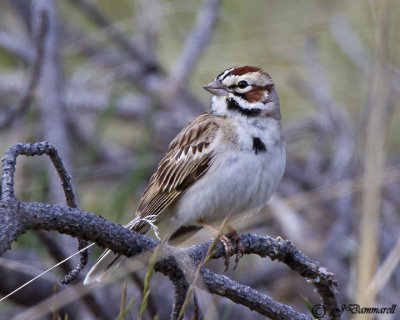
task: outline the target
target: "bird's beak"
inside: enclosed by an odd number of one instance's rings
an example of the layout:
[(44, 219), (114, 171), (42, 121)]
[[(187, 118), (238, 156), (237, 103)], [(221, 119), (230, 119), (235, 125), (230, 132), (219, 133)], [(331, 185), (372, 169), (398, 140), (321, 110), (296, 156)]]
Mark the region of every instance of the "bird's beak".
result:
[(229, 91), (227, 87), (219, 80), (216, 80), (202, 87), (211, 93), (217, 96), (221, 96), (228, 95), (229, 93)]

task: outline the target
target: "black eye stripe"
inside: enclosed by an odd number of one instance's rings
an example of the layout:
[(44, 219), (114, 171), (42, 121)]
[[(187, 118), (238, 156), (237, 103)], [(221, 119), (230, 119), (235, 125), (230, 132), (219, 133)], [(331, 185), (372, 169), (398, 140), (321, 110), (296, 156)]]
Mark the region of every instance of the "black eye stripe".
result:
[[(254, 88), (259, 88), (264, 89), (268, 91), (271, 91), (269, 90), (273, 89), (274, 85), (272, 84), (270, 84), (263, 86), (256, 85), (252, 84), (247, 85), (250, 86)], [(238, 87), (235, 83), (234, 85), (231, 85), (226, 88), (230, 89), (234, 89)]]
[[(229, 89), (233, 89), (238, 88), (238, 85), (236, 84), (235, 84), (228, 86)], [(249, 84), (245, 87), (249, 86), (254, 87), (259, 87), (261, 86), (251, 85), (253, 84)], [(243, 87), (242, 89), (244, 89)]]
[(252, 85), (252, 86), (256, 88), (261, 88), (266, 90), (269, 91), (272, 89), (273, 89), (274, 85), (273, 84), (269, 84), (264, 86)]

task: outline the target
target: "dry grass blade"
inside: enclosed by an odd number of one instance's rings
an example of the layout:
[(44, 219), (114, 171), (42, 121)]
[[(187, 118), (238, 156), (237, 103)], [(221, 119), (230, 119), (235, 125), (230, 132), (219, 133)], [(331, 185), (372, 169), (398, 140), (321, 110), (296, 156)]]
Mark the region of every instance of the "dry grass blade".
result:
[(61, 261), (49, 268), (42, 272), (38, 275), (33, 278), (8, 294), (0, 299), (0, 302), (4, 301), (12, 295), (19, 291), (36, 280), (37, 279), (42, 277), (49, 272), (67, 261), (68, 261), (74, 256), (80, 254), (80, 253), (85, 251), (89, 248), (95, 244), (93, 243), (78, 251)]
[[(366, 295), (368, 286), (375, 273), (375, 269), (378, 261), (379, 225), (379, 221), (381, 198), (381, 177), (379, 174), (384, 166), (384, 155), (385, 121), (388, 115), (385, 112), (388, 100), (390, 87), (390, 74), (387, 68), (389, 58), (388, 33), (390, 22), (390, 0), (379, 3), (376, 8), (378, 16), (377, 29), (376, 34), (377, 50), (375, 54), (374, 69), (374, 77), (372, 77), (371, 90), (371, 94), (366, 108), (371, 109), (368, 113), (367, 126), (364, 157), (365, 161), (365, 190), (362, 200), (362, 206), (360, 226), (360, 247), (357, 264), (357, 296), (356, 300), (360, 305), (367, 306), (373, 306), (375, 302), (375, 293)], [(372, 319), (372, 315), (362, 315), (359, 319)]]
[[(23, 263), (18, 261), (0, 257), (0, 267), (5, 268), (23, 273), (30, 276), (36, 276), (37, 274), (42, 272), (43, 271), (39, 268), (32, 265)], [(54, 279), (56, 278), (50, 275), (43, 275), (44, 278), (52, 281), (56, 280)]]
[(125, 320), (126, 318), (126, 298), (127, 284), (125, 280), (124, 282), (123, 289), (121, 299), (120, 309), (119, 320)]
[(188, 305), (191, 294), (193, 291), (198, 278), (199, 278), (200, 272), (203, 267), (212, 256), (215, 248), (220, 239), (220, 238), (224, 232), (230, 217), (231, 217), (232, 213), (231, 211), (228, 216), (224, 219), (218, 231), (218, 234), (216, 235), (205, 256), (201, 263), (199, 265), (197, 269), (192, 282), (186, 294), (186, 296), (180, 312), (177, 319), (181, 319), (183, 317), (185, 309)]
[(165, 242), (166, 240), (167, 242), (167, 237), (165, 237), (161, 243), (157, 246), (150, 260), (148, 270), (146, 274), (145, 279), (143, 293), (143, 298), (140, 309), (139, 316), (139, 320), (142, 319), (143, 314), (147, 307), (147, 303), (149, 298), (150, 292), (150, 279), (154, 272), (155, 265), (159, 256), (162, 251), (162, 248)]
[(59, 309), (68, 304), (84, 296), (92, 291), (95, 287), (98, 288), (101, 286), (99, 284), (84, 286), (81, 282), (68, 288), (44, 300), (40, 303), (32, 307), (26, 309), (11, 319), (12, 320), (24, 320), (28, 319), (30, 320), (43, 319), (47, 315), (52, 313), (52, 309), (48, 309), (50, 304), (54, 308)]
[(375, 274), (366, 291), (366, 296), (369, 297), (378, 294), (385, 286), (390, 278), (396, 270), (397, 266), (399, 265), (400, 259), (400, 237), (396, 244), (390, 253), (386, 258), (380, 267)]

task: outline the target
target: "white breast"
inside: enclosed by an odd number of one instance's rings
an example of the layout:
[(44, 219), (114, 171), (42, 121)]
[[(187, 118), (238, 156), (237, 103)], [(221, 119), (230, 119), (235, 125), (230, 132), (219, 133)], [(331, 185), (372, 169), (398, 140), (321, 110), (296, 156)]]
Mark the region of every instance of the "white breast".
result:
[[(195, 223), (201, 218), (210, 223), (217, 220), (221, 220), (226, 217), (228, 213), (238, 214), (261, 206), (268, 200), (275, 190), (283, 175), (286, 159), (285, 145), (281, 137), (279, 122), (272, 119), (267, 125), (268, 130), (262, 125), (258, 127), (252, 125), (248, 128), (248, 121), (238, 119), (236, 126), (238, 141), (236, 148), (219, 148), (223, 150), (219, 152), (217, 147), (213, 164), (207, 173), (185, 192), (173, 208), (174, 212), (173, 219), (176, 225), (185, 225)], [(256, 154), (253, 148), (253, 137), (258, 137), (265, 144), (267, 151)]]

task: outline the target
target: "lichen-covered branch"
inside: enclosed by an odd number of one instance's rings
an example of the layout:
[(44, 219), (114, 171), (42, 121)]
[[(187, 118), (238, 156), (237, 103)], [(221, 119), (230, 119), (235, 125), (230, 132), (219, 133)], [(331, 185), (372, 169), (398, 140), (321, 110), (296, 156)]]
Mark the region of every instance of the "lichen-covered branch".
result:
[[(0, 233), (0, 255), (9, 249), (12, 242), (16, 240), (20, 235), (28, 230), (53, 230), (76, 237), (95, 242), (104, 248), (108, 248), (127, 256), (134, 256), (153, 249), (158, 245), (157, 241), (113, 223), (103, 218), (81, 210), (62, 206), (37, 203), (26, 203), (15, 201), (10, 203), (0, 202), (0, 224), (1, 230), (8, 230)], [(291, 307), (276, 302), (271, 298), (255, 290), (237, 283), (227, 277), (214, 274), (206, 269), (202, 269), (202, 281), (211, 292), (230, 299), (235, 302), (240, 303), (256, 311), (273, 319), (311, 319), (311, 317), (294, 311)], [(177, 263), (172, 263), (173, 259), (167, 257), (160, 260), (156, 265), (155, 270), (161, 272), (170, 278), (176, 287), (185, 288), (181, 285), (184, 280), (182, 271)], [(260, 242), (274, 244), (274, 239), (267, 237), (262, 237), (250, 235), (244, 235), (246, 253), (259, 252)], [(204, 243), (185, 249), (184, 253), (190, 256), (194, 264), (202, 260), (206, 254), (209, 243)], [(312, 276), (319, 273), (323, 276), (333, 277), (332, 275), (311, 269), (316, 264), (312, 264), (309, 269), (301, 270), (305, 276)], [(300, 254), (292, 257), (298, 260), (293, 261), (294, 265), (302, 265), (302, 260), (306, 257)], [(214, 258), (220, 257), (224, 255), (223, 245), (218, 245)], [(275, 254), (276, 246), (266, 247), (265, 255), (270, 250)], [(11, 224), (10, 220), (16, 221)]]
[[(102, 247), (107, 248), (129, 257), (135, 256), (154, 249), (159, 242), (95, 215), (77, 208), (69, 177), (55, 148), (46, 142), (42, 142), (34, 144), (17, 144), (9, 148), (3, 159), (2, 192), (0, 206), (0, 255), (10, 248), (12, 242), (17, 240), (20, 235), (29, 230), (52, 230), (88, 241), (95, 242)], [(336, 292), (335, 288), (336, 282), (334, 275), (319, 266), (295, 248), (290, 241), (255, 235), (246, 234), (241, 236), (245, 250), (245, 254), (256, 254), (262, 257), (268, 256), (273, 260), (279, 260), (304, 277), (312, 280), (320, 295), (327, 310), (337, 310)], [(49, 155), (61, 179), (70, 207), (37, 203), (29, 203), (21, 202), (15, 197), (13, 188), (16, 159), (18, 155), (39, 155), (44, 154)], [(227, 277), (215, 274), (203, 267), (201, 271), (202, 280), (209, 291), (232, 300), (273, 319), (311, 319), (310, 316), (296, 312), (291, 307), (277, 302), (268, 296), (248, 287), (235, 282)], [(207, 254), (211, 242), (206, 242), (179, 251), (165, 249), (155, 266), (155, 270), (164, 274), (173, 282), (175, 290), (175, 305), (172, 316), (175, 320), (188, 288), (187, 276), (179, 264), (181, 255), (189, 257), (194, 269), (201, 263)], [(220, 242), (216, 247), (212, 258), (217, 259), (225, 255), (225, 248)], [(171, 252), (177, 253), (172, 256)]]

